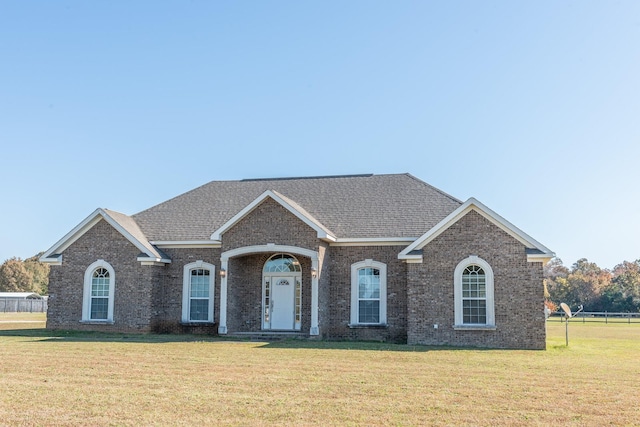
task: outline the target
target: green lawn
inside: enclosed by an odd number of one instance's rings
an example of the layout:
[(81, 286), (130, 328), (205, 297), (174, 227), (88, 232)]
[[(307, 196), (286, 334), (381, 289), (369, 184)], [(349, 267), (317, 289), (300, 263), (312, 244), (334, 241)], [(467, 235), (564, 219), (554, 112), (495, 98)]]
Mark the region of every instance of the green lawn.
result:
[(26, 323), (8, 324), (5, 314), (0, 315), (0, 425), (367, 425), (640, 425), (640, 324), (570, 324), (570, 346), (565, 348), (564, 323), (548, 324), (548, 351), (516, 351), (436, 348), (365, 343), (288, 341), (275, 343), (239, 342), (190, 336), (54, 333), (41, 329), (21, 329)]
[(46, 313), (25, 313), (21, 312), (17, 313), (4, 313), (0, 312), (0, 331), (10, 329), (25, 329), (44, 328), (46, 320)]

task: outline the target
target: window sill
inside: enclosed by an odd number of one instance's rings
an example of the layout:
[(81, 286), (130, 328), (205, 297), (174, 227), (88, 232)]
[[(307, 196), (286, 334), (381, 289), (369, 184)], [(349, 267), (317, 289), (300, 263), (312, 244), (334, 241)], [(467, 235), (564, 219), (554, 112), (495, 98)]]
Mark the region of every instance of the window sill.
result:
[(111, 325), (115, 323), (113, 320), (98, 320), (92, 319), (94, 320), (80, 320), (80, 323), (85, 324), (90, 324), (97, 325), (104, 324)]
[(466, 331), (493, 331), (497, 329), (498, 328), (494, 325), (454, 325), (453, 329), (455, 330)]
[(388, 324), (348, 324), (349, 328), (354, 329), (384, 329), (388, 328)]

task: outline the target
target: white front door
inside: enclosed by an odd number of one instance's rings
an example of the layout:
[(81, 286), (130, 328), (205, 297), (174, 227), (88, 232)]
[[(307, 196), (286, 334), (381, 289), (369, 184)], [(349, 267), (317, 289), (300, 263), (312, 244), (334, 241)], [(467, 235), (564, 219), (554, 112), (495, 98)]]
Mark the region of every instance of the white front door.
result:
[(295, 303), (294, 305), (295, 294), (296, 278), (291, 276), (280, 277), (278, 276), (271, 276), (271, 299), (270, 303), (271, 313), (271, 319), (270, 326), (272, 330), (293, 330), (295, 319)]

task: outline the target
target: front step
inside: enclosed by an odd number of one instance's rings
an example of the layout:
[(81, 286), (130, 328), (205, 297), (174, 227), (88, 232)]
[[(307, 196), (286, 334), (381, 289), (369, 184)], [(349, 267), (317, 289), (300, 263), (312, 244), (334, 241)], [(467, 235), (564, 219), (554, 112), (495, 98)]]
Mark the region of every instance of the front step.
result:
[(229, 337), (233, 337), (245, 339), (248, 339), (252, 341), (277, 341), (293, 339), (308, 339), (310, 335), (303, 333), (299, 332), (287, 331), (262, 331), (258, 332), (237, 332), (229, 333), (225, 336)]

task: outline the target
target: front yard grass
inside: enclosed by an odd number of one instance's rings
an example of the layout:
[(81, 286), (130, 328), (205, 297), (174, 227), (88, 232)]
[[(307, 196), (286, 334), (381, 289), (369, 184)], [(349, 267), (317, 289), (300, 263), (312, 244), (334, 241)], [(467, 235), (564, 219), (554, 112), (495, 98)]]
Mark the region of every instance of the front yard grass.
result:
[(193, 336), (99, 334), (47, 331), (42, 329), (0, 330), (0, 425), (369, 425), (640, 425), (638, 402), (640, 387), (640, 324), (569, 324), (570, 346), (565, 348), (564, 324), (548, 324), (548, 351), (456, 349), (371, 343), (288, 341), (270, 343), (226, 340)]
[(46, 321), (46, 313), (10, 312), (0, 312), (0, 331), (4, 330), (27, 329), (44, 328)]

